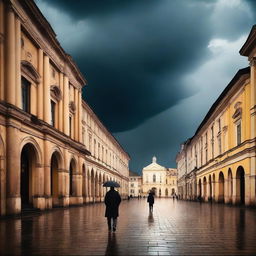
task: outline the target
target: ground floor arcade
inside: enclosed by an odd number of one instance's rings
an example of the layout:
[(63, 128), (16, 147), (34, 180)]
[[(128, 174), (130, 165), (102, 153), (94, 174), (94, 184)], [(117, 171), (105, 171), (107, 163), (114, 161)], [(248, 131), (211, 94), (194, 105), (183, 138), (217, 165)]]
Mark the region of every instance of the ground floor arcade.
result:
[(181, 199), (194, 200), (210, 201), (223, 203), (230, 204), (238, 204), (255, 205), (256, 199), (255, 200), (256, 190), (256, 182), (255, 175), (253, 175), (250, 166), (252, 159), (248, 158), (241, 161), (231, 164), (219, 169), (204, 171), (206, 172), (198, 172), (195, 179), (191, 179), (184, 177), (179, 182), (179, 195)]
[(65, 207), (71, 205), (77, 205), (85, 203), (103, 201), (107, 189), (102, 186), (102, 183), (108, 180), (114, 180), (120, 184), (119, 191), (122, 197), (127, 197), (128, 193), (128, 177), (121, 176), (118, 172), (115, 172), (91, 159), (80, 151), (72, 147), (72, 143), (68, 144), (63, 143), (50, 136), (45, 136), (32, 130), (26, 132), (14, 127), (1, 127), (0, 146), (0, 215), (20, 213), (22, 209), (30, 207), (43, 210), (55, 207)]

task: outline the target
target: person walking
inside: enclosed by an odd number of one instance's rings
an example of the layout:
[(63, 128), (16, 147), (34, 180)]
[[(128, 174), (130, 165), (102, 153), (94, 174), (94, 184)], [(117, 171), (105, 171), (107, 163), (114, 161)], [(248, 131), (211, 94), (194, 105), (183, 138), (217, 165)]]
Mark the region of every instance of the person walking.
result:
[(147, 198), (147, 202), (149, 203), (149, 211), (152, 212), (153, 212), (154, 197), (152, 192), (149, 192), (149, 194)]
[(121, 204), (121, 198), (118, 192), (113, 188), (115, 187), (111, 187), (109, 191), (106, 193), (104, 201), (106, 206), (105, 217), (107, 217), (108, 230), (110, 231), (113, 229), (114, 233), (116, 230), (117, 222), (117, 218), (119, 215), (119, 211), (118, 213), (120, 202)]

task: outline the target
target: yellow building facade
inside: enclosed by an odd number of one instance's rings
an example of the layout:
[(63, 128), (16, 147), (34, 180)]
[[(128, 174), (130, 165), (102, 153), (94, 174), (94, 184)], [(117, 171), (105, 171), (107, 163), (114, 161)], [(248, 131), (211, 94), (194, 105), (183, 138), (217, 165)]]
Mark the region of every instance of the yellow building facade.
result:
[(143, 196), (147, 196), (150, 191), (154, 193), (156, 197), (172, 197), (177, 194), (177, 170), (172, 168), (167, 168), (158, 164), (157, 161), (156, 157), (152, 157), (152, 163), (142, 169), (142, 194)]
[(114, 180), (120, 183), (121, 187), (119, 190), (123, 197), (127, 197), (128, 193), (129, 167), (129, 156), (111, 134), (100, 121), (89, 106), (82, 100), (82, 89), (86, 82), (83, 76), (72, 59), (61, 47), (52, 28), (33, 1), (29, 0), (0, 0), (0, 215), (20, 213), (23, 208), (30, 207), (42, 209), (49, 209), (55, 206), (64, 206), (102, 201), (106, 190), (102, 188), (102, 183), (107, 180)]
[(255, 68), (256, 46), (256, 30), (254, 26), (246, 42), (240, 51), (240, 55), (247, 56), (250, 63), (250, 67), (239, 70), (212, 106), (197, 130), (194, 136), (182, 144), (180, 151), (176, 158), (178, 173), (178, 192), (181, 199), (195, 199), (236, 204), (256, 205), (256, 138), (256, 72)]

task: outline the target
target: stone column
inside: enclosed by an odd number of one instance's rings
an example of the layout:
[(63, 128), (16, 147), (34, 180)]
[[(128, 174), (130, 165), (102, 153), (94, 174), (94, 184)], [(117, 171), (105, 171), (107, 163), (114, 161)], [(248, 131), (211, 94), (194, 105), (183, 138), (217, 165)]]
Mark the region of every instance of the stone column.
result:
[(217, 181), (215, 181), (215, 201), (218, 202), (219, 202), (219, 182)]
[(78, 111), (79, 109), (78, 114), (78, 132), (79, 142), (81, 143), (83, 142), (82, 133), (82, 95), (81, 91), (79, 91), (78, 96)]
[(235, 203), (236, 205), (239, 199), (239, 196), (236, 194), (238, 194), (237, 187), (237, 179), (235, 178), (233, 178), (233, 183), (232, 181), (233, 188), (232, 203), (233, 204), (235, 205)]
[(64, 78), (64, 82), (63, 97), (63, 130), (65, 134), (69, 136), (69, 129), (70, 131), (69, 124), (69, 80), (67, 76), (65, 74)]
[(15, 21), (16, 37), (15, 44), (16, 62), (16, 106), (20, 108), (22, 108), (22, 104), (21, 85), (21, 64), (20, 66), (21, 58), (21, 30), (20, 21), (17, 17)]
[(44, 80), (43, 78), (44, 86), (44, 121), (47, 122), (49, 125), (50, 123), (50, 116), (51, 112), (50, 107), (50, 82), (49, 78), (50, 78), (49, 72), (50, 74), (49, 63), (49, 57), (45, 55), (44, 58)]
[(5, 42), (6, 42), (5, 46), (6, 68), (6, 78), (5, 82), (6, 86), (6, 101), (11, 104), (15, 105), (16, 101), (16, 87), (15, 89), (16, 77), (15, 73), (16, 65), (16, 60), (15, 55), (16, 51), (15, 42), (16, 42), (15, 37), (15, 15), (13, 11), (10, 6), (7, 7), (6, 18), (6, 38)]
[(7, 138), (6, 143), (7, 147), (6, 158), (6, 173), (7, 177), (6, 182), (7, 182), (6, 186), (7, 192), (7, 214), (16, 214), (20, 213), (21, 209), (20, 186), (20, 170), (21, 172), (20, 163), (20, 149), (17, 145), (17, 139), (19, 136), (19, 131), (15, 128), (8, 126), (7, 129)]
[[(251, 68), (250, 67), (251, 75), (250, 73), (251, 79), (251, 90), (250, 94), (251, 98), (250, 112), (251, 118), (251, 128), (250, 130), (251, 134), (250, 138), (255, 140), (256, 134), (256, 59), (255, 57), (251, 60), (250, 64)], [(256, 206), (256, 157), (252, 155), (250, 162), (250, 176), (249, 180), (250, 186), (250, 204)]]
[(46, 209), (51, 208), (52, 208), (51, 188), (51, 168), (50, 163), (51, 165), (50, 145), (49, 141), (45, 140), (44, 143), (44, 193), (45, 197)]
[(64, 80), (63, 73), (60, 73), (59, 79), (60, 89), (60, 90), (62, 94), (62, 96), (58, 104), (59, 108), (58, 115), (59, 115), (58, 118), (59, 116), (58, 123), (58, 127), (61, 132), (63, 132), (63, 99), (64, 101), (63, 96)]
[(3, 1), (0, 1), (0, 86), (0, 100), (5, 100), (5, 94), (4, 77), (5, 72), (4, 67), (5, 66), (4, 59), (4, 28), (5, 22), (4, 23), (5, 18), (5, 15)]
[(251, 202), (250, 201), (251, 194), (250, 187), (250, 174), (245, 174), (245, 178), (244, 176), (245, 180), (244, 179), (245, 184), (244, 184), (245, 186), (245, 205), (250, 205)]
[(78, 121), (79, 123), (78, 116), (79, 109), (78, 100), (78, 90), (76, 87), (74, 91), (75, 93), (75, 101), (76, 109), (74, 117), (74, 138), (77, 142), (79, 138), (78, 137)]
[(39, 84), (37, 86), (37, 114), (39, 119), (43, 120), (44, 116), (43, 101), (44, 90), (43, 89), (43, 78), (44, 66), (43, 62), (44, 60), (43, 53), (42, 49), (38, 49), (38, 71), (41, 77)]
[(229, 188), (229, 183), (228, 179), (225, 179), (224, 184), (224, 200), (225, 204), (230, 203), (230, 199)]

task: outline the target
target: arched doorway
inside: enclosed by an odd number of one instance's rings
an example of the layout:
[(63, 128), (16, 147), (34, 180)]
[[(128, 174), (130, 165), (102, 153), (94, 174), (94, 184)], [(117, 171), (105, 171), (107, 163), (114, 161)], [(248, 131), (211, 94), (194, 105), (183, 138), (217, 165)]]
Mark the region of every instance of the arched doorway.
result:
[(6, 178), (5, 180), (6, 175), (5, 160), (5, 154), (4, 145), (1, 135), (0, 137), (0, 215), (4, 214), (5, 212), (5, 184)]
[(166, 187), (165, 192), (165, 196), (168, 197), (168, 189)]
[(159, 197), (161, 197), (161, 187), (159, 190)]
[(220, 172), (219, 175), (219, 197), (218, 201), (223, 203), (224, 201), (224, 176), (223, 172)]
[(212, 201), (212, 179), (210, 174), (209, 177), (209, 195), (208, 200), (211, 201)]
[(237, 199), (237, 203), (244, 204), (245, 202), (245, 175), (244, 168), (241, 166), (239, 166), (236, 173), (236, 183)]
[(84, 163), (82, 166), (82, 196), (85, 198), (87, 194), (86, 189), (87, 189), (86, 182), (87, 177), (86, 176), (86, 169)]
[(91, 194), (92, 200), (94, 203), (95, 199), (95, 176), (93, 168), (91, 171)]
[(213, 174), (212, 177), (212, 192), (213, 200), (215, 201), (216, 200), (215, 195), (215, 174)]
[(230, 168), (228, 171), (228, 203), (231, 203), (232, 202), (233, 190), (233, 185), (232, 172)]
[(51, 161), (51, 194), (52, 198), (53, 206), (58, 205), (59, 188), (59, 184), (58, 179), (59, 179), (58, 175), (59, 163), (57, 154), (56, 152), (52, 154)]
[(202, 197), (202, 188), (201, 179), (199, 179), (198, 188), (198, 192), (199, 192), (198, 194), (200, 201)]
[(207, 181), (205, 176), (203, 179), (203, 195), (205, 201), (207, 197)]
[(69, 195), (71, 196), (75, 194), (74, 187), (74, 182), (73, 177), (75, 170), (76, 166), (75, 161), (73, 158), (70, 163), (69, 170)]
[(38, 188), (37, 184), (35, 184), (36, 180), (35, 179), (36, 172), (37, 152), (33, 144), (29, 143), (27, 143), (23, 148), (21, 152), (21, 159), (20, 157), (21, 164), (20, 187), (21, 205), (21, 209), (33, 207), (33, 196)]

